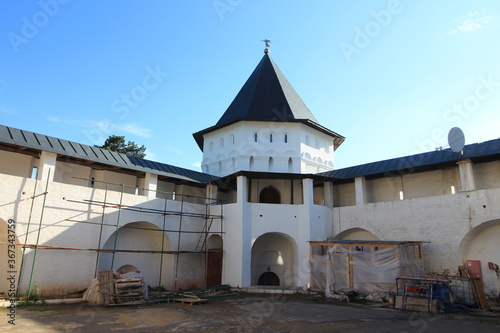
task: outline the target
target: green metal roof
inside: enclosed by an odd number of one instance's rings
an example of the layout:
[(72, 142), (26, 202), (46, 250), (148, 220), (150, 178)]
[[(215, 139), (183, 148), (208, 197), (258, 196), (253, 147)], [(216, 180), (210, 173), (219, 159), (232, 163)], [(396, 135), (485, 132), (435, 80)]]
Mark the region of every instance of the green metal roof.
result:
[(6, 126), (0, 124), (0, 143), (2, 143), (29, 148), (41, 151), (46, 151), (83, 160), (90, 161), (137, 171), (152, 173), (172, 178), (200, 183), (207, 183), (219, 178), (211, 175), (167, 164), (134, 157), (104, 149), (48, 136)]

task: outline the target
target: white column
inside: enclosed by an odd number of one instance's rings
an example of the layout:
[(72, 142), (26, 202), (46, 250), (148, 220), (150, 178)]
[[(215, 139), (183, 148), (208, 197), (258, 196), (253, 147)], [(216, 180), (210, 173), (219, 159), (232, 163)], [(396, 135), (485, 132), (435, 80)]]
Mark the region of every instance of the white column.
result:
[(208, 184), (206, 190), (206, 196), (210, 201), (206, 204), (214, 203), (217, 198), (218, 191), (218, 187), (214, 184)]
[(333, 186), (331, 182), (325, 182), (324, 185), (324, 190), (325, 206), (328, 207), (333, 207)]
[(362, 205), (366, 203), (366, 184), (365, 177), (356, 177), (355, 180), (355, 187), (356, 205)]
[(157, 186), (158, 182), (158, 174), (147, 173), (145, 174), (144, 187), (144, 193), (147, 197), (152, 198), (156, 197)]
[(297, 285), (302, 286), (310, 283), (310, 273), (309, 269), (306, 269), (310, 254), (309, 243), (307, 242), (311, 240), (311, 229), (314, 227), (310, 224), (315, 220), (313, 216), (314, 204), (313, 179), (305, 179), (302, 181), (303, 189), (303, 205), (300, 206), (299, 217), (298, 236), (296, 240), (298, 251), (297, 265), (295, 268), (294, 266), (295, 274), (298, 278)]
[(223, 283), (241, 287), (250, 286), (251, 282), (251, 259), (252, 231), (251, 224), (252, 220), (251, 213), (251, 205), (247, 200), (247, 178), (244, 176), (237, 176), (237, 202), (229, 207), (225, 209), (225, 214), (224, 224), (225, 228), (224, 239), (224, 246), (225, 250), (223, 268)]
[(474, 179), (473, 168), (471, 160), (465, 160), (457, 162), (459, 168), (461, 183), (461, 190), (464, 191), (471, 191), (475, 190), (475, 183)]
[(43, 151), (42, 150), (40, 157), (38, 177), (39, 180), (44, 180), (53, 181), (54, 179), (55, 168), (56, 166), (57, 155), (58, 154), (49, 152)]

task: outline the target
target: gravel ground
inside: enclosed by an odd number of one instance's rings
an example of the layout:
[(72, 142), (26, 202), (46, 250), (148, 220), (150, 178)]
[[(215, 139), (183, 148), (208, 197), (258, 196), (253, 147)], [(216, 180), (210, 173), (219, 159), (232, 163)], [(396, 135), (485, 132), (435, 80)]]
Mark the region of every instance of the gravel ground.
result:
[(45, 332), (108, 332), (117, 331), (140, 332), (304, 332), (310, 333), (321, 332), (484, 332), (500, 332), (500, 316), (486, 311), (472, 314), (450, 314), (430, 315), (425, 313), (405, 312), (395, 309), (371, 307), (366, 305), (328, 301), (321, 298), (303, 295), (259, 294), (242, 294), (244, 295), (210, 299), (208, 303), (191, 306), (182, 304), (166, 303), (142, 306), (94, 307), (84, 304), (48, 305), (15, 309), (15, 325), (8, 324), (9, 309), (1, 309), (0, 331)]

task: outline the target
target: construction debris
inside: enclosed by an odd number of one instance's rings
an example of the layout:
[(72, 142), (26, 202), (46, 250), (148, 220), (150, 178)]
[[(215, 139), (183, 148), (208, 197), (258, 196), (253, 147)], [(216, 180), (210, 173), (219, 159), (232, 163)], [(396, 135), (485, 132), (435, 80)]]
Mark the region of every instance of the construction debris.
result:
[(116, 279), (112, 271), (99, 271), (99, 278), (92, 281), (89, 287), (84, 294), (83, 299), (93, 305), (113, 306), (122, 305), (134, 305), (164, 303), (170, 303), (172, 302), (191, 305), (207, 303), (209, 298), (232, 296), (239, 295), (233, 291), (229, 285), (223, 285), (204, 288), (177, 291), (161, 291), (151, 292), (149, 298), (145, 297), (143, 278), (137, 277), (130, 277), (120, 278), (128, 274), (117, 275), (120, 277)]

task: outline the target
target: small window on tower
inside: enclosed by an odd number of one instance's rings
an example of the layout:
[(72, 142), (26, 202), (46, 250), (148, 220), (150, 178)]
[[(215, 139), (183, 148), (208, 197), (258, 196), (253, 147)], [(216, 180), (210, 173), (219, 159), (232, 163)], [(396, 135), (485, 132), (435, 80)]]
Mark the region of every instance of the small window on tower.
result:
[(286, 133), (284, 136), (284, 142), (287, 143), (288, 143), (288, 136)]
[(258, 138), (258, 135), (256, 131), (254, 134), (254, 142), (257, 142)]
[(270, 134), (270, 141), (272, 144), (273, 140), (273, 134)]

